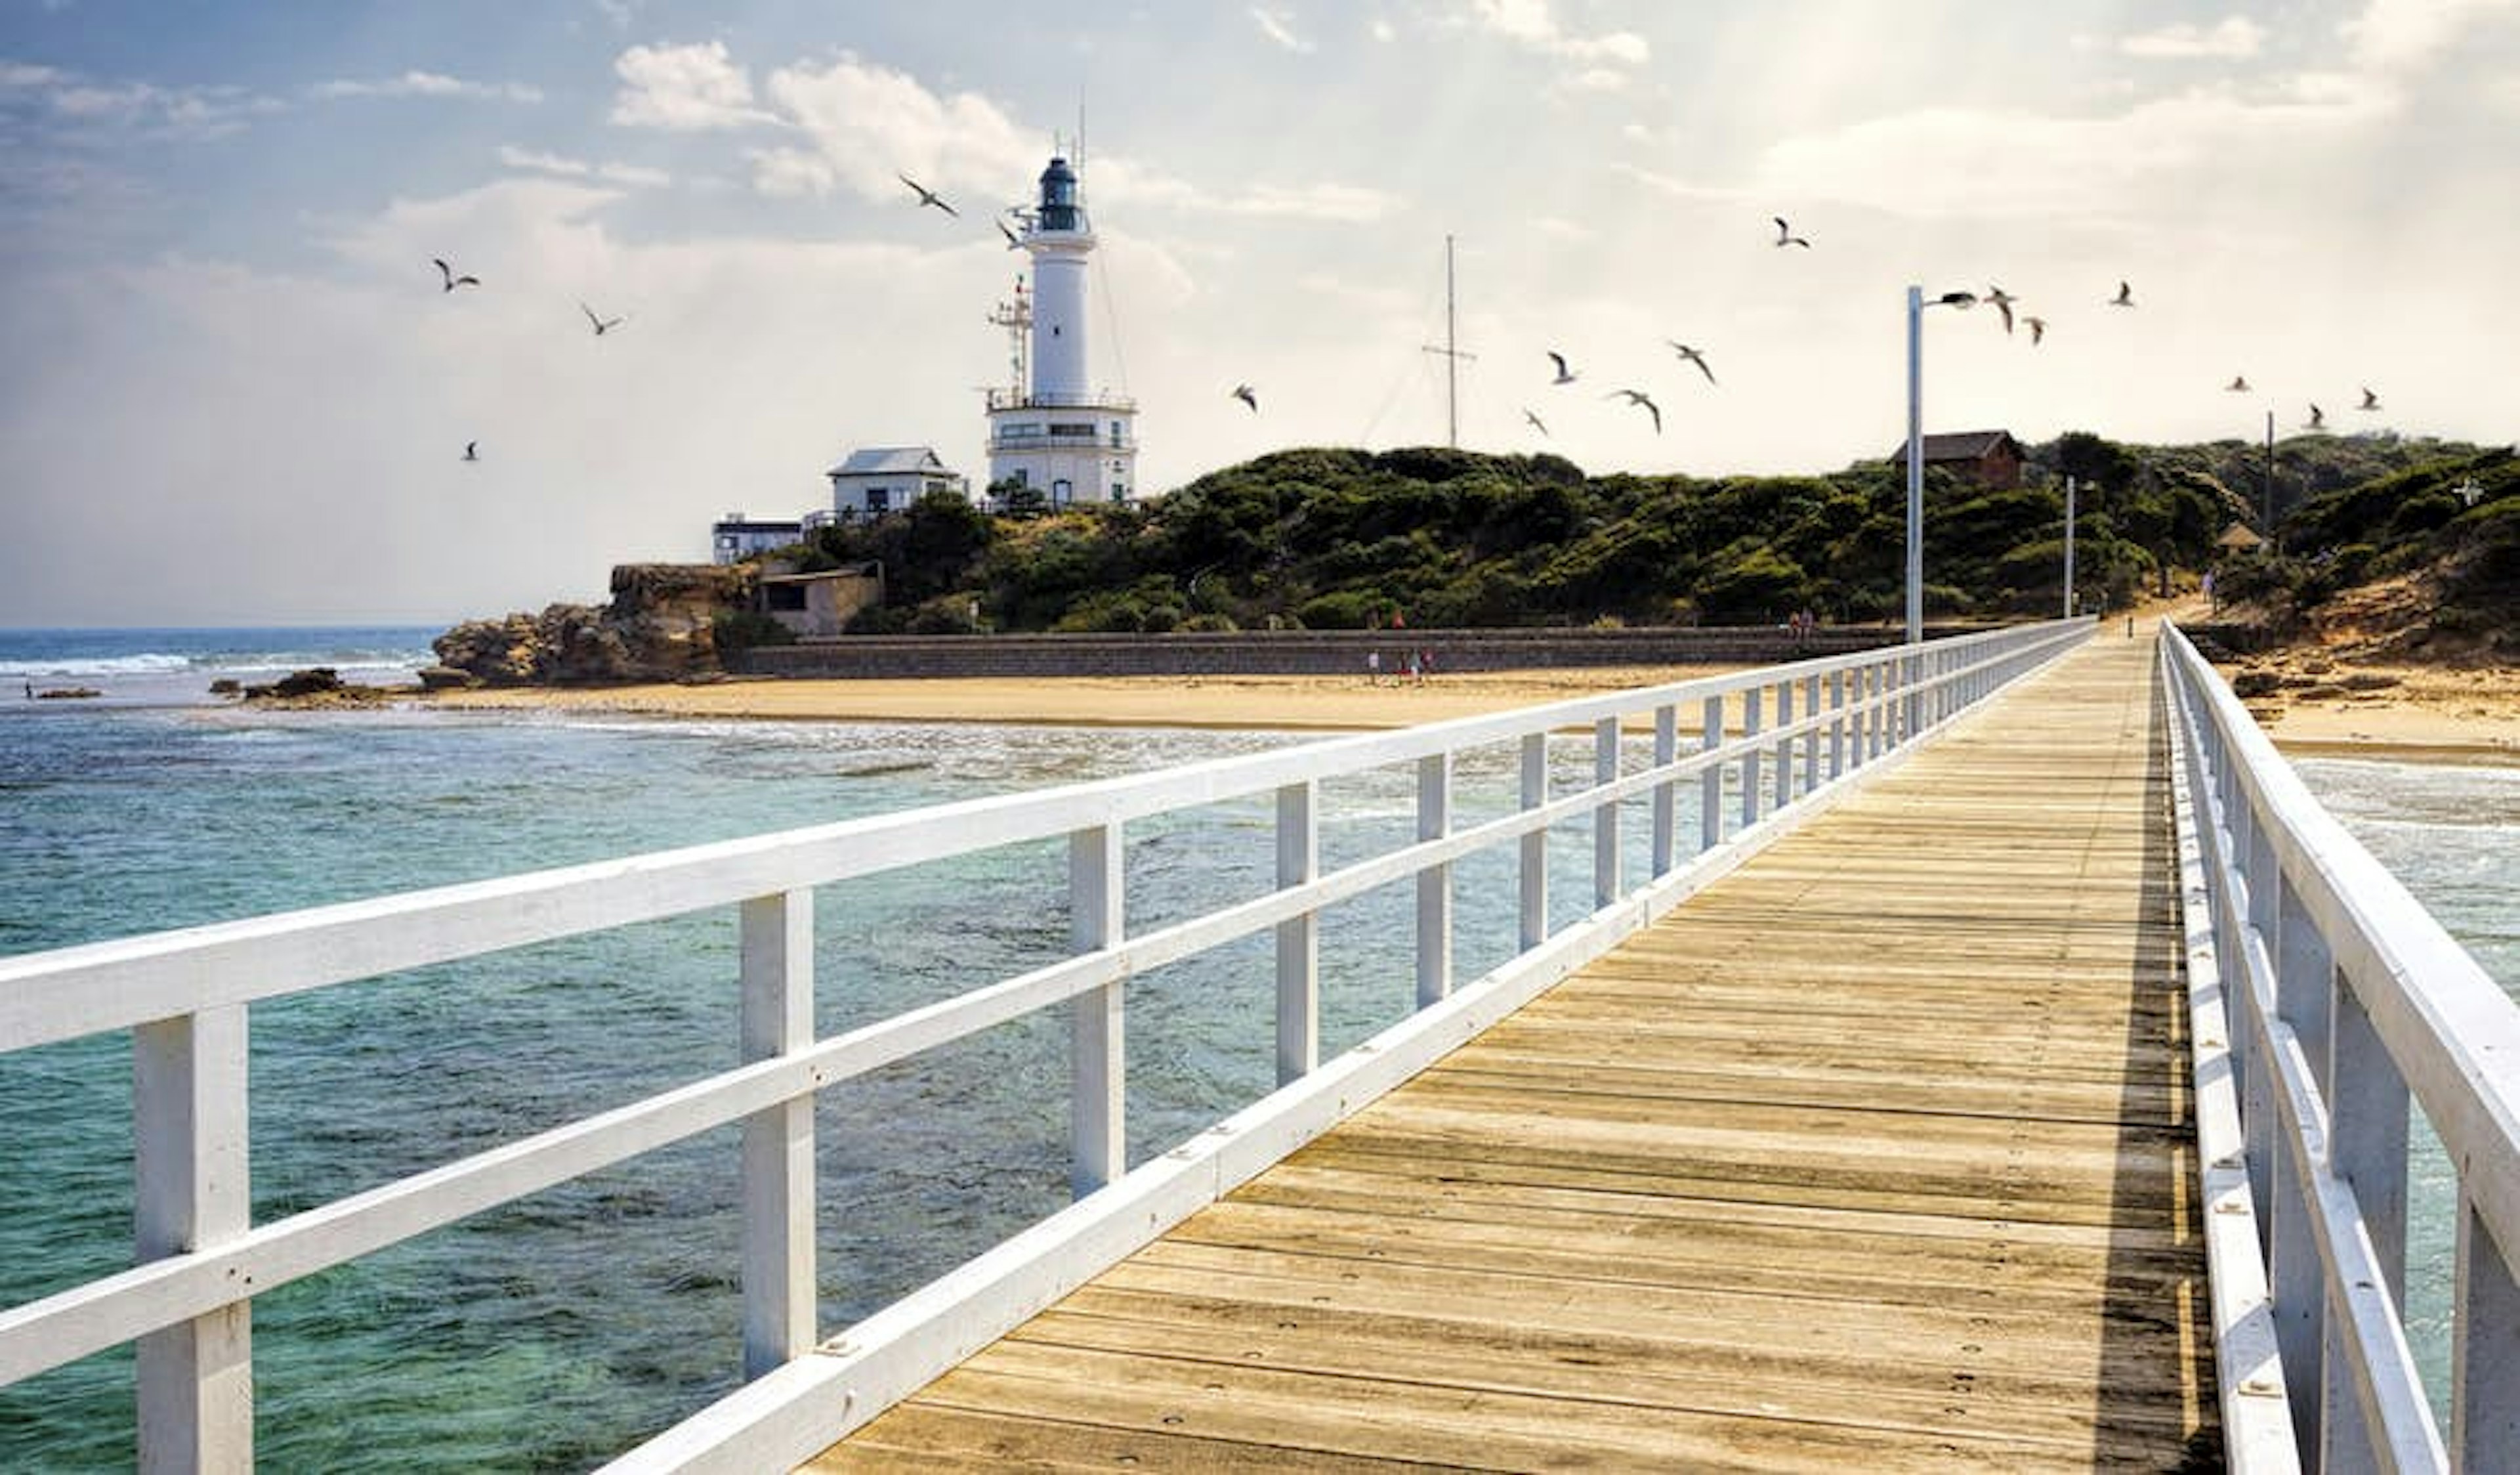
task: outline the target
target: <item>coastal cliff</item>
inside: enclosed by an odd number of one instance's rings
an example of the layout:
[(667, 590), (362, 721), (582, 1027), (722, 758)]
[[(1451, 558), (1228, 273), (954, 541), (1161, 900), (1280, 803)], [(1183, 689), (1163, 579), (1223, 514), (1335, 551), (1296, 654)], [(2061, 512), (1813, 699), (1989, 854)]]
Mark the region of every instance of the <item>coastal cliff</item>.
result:
[[(756, 572), (751, 566), (636, 564), (615, 566), (610, 576), (611, 599), (607, 605), (551, 604), (539, 616), (514, 612), (504, 618), (465, 622), (431, 642), (442, 668), (477, 683), (495, 686), (594, 684), (681, 680), (723, 673), (715, 635), (720, 615), (750, 607)], [(439, 677), (448, 685), (461, 678)]]

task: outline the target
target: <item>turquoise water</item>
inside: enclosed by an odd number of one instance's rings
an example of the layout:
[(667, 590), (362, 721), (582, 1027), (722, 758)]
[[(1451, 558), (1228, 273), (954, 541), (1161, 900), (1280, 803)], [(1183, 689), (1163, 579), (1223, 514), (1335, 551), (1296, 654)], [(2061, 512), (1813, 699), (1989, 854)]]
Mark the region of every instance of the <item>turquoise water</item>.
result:
[[(422, 713), (267, 714), (203, 704), (207, 678), (329, 661), (380, 680), (426, 661), (422, 631), (0, 632), (0, 673), (106, 688), (100, 703), (0, 702), (0, 955), (1162, 766), (1289, 742), (1267, 735), (827, 723), (694, 723)], [(257, 1439), (266, 1468), (577, 1468), (601, 1461), (734, 1387), (739, 1363), (734, 1133), (721, 1131), (481, 1216), (256, 1301)], [(258, 1004), (252, 1012), (254, 1214), (261, 1222), (735, 1064), (735, 923), (711, 913)], [(826, 1092), (820, 1106), (822, 1325), (834, 1331), (1065, 1203), (1064, 1019), (1050, 1013)], [(828, 1035), (1051, 959), (1065, 951), (1061, 851), (1034, 846), (818, 893), (818, 1027)], [(0, 1055), (0, 1305), (17, 1305), (129, 1263), (129, 1047), (110, 1038)], [(2301, 764), (2313, 786), (2510, 988), (2520, 970), (2506, 851), (2520, 812), (2520, 772), (2321, 761)], [(1258, 940), (1133, 983), (1129, 1008), (1131, 1160), (1158, 1153), (1274, 1081), (1270, 953)], [(1265, 800), (1130, 830), (1128, 918), (1136, 931), (1268, 888), (1275, 859)], [(0, 1391), (0, 1470), (124, 1469), (131, 1463), (130, 1357), (117, 1351)], [(1403, 886), (1340, 907), (1325, 924), (1325, 1051), (1350, 1045), (1409, 1007), (1410, 893)], [(1414, 825), (1412, 775), (1398, 771), (1328, 786), (1326, 869), (1403, 842)], [(1506, 855), (1460, 867), (1458, 974), (1469, 978), (1503, 958), (1512, 938)], [(1514, 755), (1498, 751), (1462, 764), (1464, 822), (1511, 805)], [(1590, 897), (1588, 836), (1563, 826), (1552, 852), (1552, 899), (1561, 924)], [(1590, 757), (1570, 742), (1560, 761), (1570, 783)], [(1630, 864), (1642, 864), (1644, 823), (1630, 815)]]
[[(1290, 742), (1276, 735), (966, 726), (648, 721), (410, 712), (294, 714), (203, 704), (210, 675), (273, 666), (272, 638), (204, 640), (225, 653), (169, 659), (164, 632), (119, 632), (99, 651), (27, 653), (42, 637), (0, 635), (0, 663), (19, 661), (36, 683), (105, 686), (100, 703), (0, 701), (0, 955), (1178, 764)], [(578, 1468), (606, 1458), (733, 1388), (740, 1363), (735, 1132), (698, 1138), (260, 1297), (254, 1306), (258, 1448), (268, 1468)], [(260, 1003), (251, 1012), (253, 1213), (260, 1223), (736, 1064), (735, 921), (721, 911)], [(1056, 1012), (1008, 1026), (824, 1093), (819, 1106), (823, 1326), (837, 1330), (1065, 1204), (1065, 1024)], [(817, 893), (818, 1025), (828, 1035), (1046, 962), (1066, 952), (1063, 848), (1024, 847)], [(18, 1305), (127, 1265), (131, 1215), (128, 1042), (109, 1037), (1, 1055), (0, 1305)], [(1129, 993), (1131, 1160), (1144, 1161), (1274, 1085), (1273, 973), (1265, 938), (1135, 980)], [(1135, 932), (1270, 888), (1274, 823), (1265, 798), (1130, 827), (1127, 912)], [(127, 1468), (132, 1446), (129, 1352), (110, 1352), (0, 1391), (0, 1470)], [(1324, 1049), (1345, 1049), (1411, 1006), (1411, 893), (1404, 885), (1333, 908), (1324, 926)], [(1326, 785), (1326, 869), (1403, 843), (1414, 833), (1414, 775), (1405, 770)], [(1460, 865), (1460, 977), (1474, 977), (1510, 951), (1511, 910), (1470, 904), (1509, 884), (1500, 854)], [(1502, 750), (1461, 766), (1463, 822), (1512, 804), (1514, 755)], [(1573, 827), (1552, 851), (1556, 922), (1572, 921), (1590, 898), (1588, 838)], [(425, 656), (375, 642), (362, 675), (385, 680)], [(345, 641), (298, 633), (282, 654), (350, 649)], [(1590, 761), (1571, 744), (1560, 767), (1570, 784)], [(1631, 820), (1630, 865), (1642, 864), (1643, 824)]]

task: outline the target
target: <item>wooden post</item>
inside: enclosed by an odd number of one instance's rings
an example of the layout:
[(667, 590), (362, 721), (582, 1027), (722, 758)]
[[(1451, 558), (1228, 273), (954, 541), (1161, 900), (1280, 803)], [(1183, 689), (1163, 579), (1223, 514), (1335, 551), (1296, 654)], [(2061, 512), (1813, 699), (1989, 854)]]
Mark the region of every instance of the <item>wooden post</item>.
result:
[(2452, 1429), (2449, 1443), (2454, 1470), (2479, 1471), (2506, 1469), (2520, 1444), (2520, 1283), (2515, 1283), (2511, 1260), (2515, 1247), (2494, 1243), (2462, 1177), (2457, 1224), (2452, 1308)]
[[(1452, 864), (1448, 861), (1418, 871), (1417, 883), (1417, 1003), (1421, 1009), (1448, 996), (1452, 988)], [(1418, 840), (1438, 840), (1450, 834), (1452, 815), (1452, 756), (1449, 752), (1423, 757), (1418, 766)]]
[[(1547, 830), (1545, 826), (1519, 837), (1518, 929), (1519, 950), (1527, 951), (1539, 945), (1549, 936)], [(1523, 737), (1520, 748), (1519, 786), (1521, 807), (1526, 809), (1539, 807), (1548, 801), (1547, 733), (1534, 733)]]
[[(1792, 802), (1795, 739), (1789, 735), (1780, 738), (1776, 747), (1775, 807), (1781, 810)], [(1791, 729), (1796, 712), (1796, 685), (1791, 679), (1777, 683), (1778, 704), (1777, 720), (1779, 730)]]
[[(1721, 842), (1723, 827), (1722, 787), (1722, 763), (1710, 763), (1701, 771), (1700, 813), (1700, 852), (1711, 850)], [(1724, 742), (1724, 699), (1720, 694), (1703, 699), (1699, 752), (1712, 752)]]
[[(1080, 1199), (1125, 1174), (1125, 1119), (1124, 981), (1116, 980), (1074, 999), (1071, 1023), (1072, 1095), (1071, 1105), (1072, 1191)], [(1120, 828), (1113, 823), (1073, 832), (1070, 841), (1071, 944), (1076, 953), (1088, 953), (1117, 945), (1123, 935), (1124, 885)]]
[[(1319, 1064), (1319, 1028), (1318, 911), (1310, 910), (1277, 925), (1276, 936), (1278, 1082), (1282, 1086), (1310, 1073)], [(1307, 781), (1279, 788), (1276, 807), (1277, 881), (1281, 890), (1305, 885), (1318, 878), (1318, 783)]]
[[(747, 1117), (742, 1127), (742, 1271), (745, 1378), (759, 1377), (811, 1349), (817, 1334), (814, 1100), (810, 1094), (794, 1097)], [(804, 1049), (813, 1043), (813, 891), (801, 889), (745, 900), (740, 908), (741, 1057), (750, 1063)]]
[[(1654, 787), (1651, 850), (1651, 875), (1657, 878), (1669, 873), (1676, 862), (1676, 783), (1667, 779)], [(1676, 707), (1665, 705), (1656, 709), (1654, 721), (1653, 761), (1657, 768), (1667, 767), (1677, 760)]]
[[(1610, 905), (1619, 897), (1622, 887), (1618, 806), (1615, 801), (1603, 801), (1594, 810), (1595, 862), (1594, 867), (1594, 903), (1596, 910)], [(1619, 773), (1619, 718), (1612, 716), (1596, 720), (1594, 779), (1597, 787), (1615, 784)]]
[[(1747, 829), (1758, 823), (1761, 807), (1760, 777), (1760, 753), (1754, 745), (1745, 749), (1740, 761), (1739, 795), (1739, 821), (1741, 828)], [(1764, 687), (1754, 685), (1742, 691), (1744, 738), (1755, 739), (1764, 729), (1762, 714)]]
[[(1822, 737), (1819, 728), (1814, 728), (1803, 739), (1804, 765), (1805, 769), (1804, 788), (1807, 793), (1818, 790), (1822, 782)], [(1822, 710), (1822, 677), (1815, 673), (1805, 679), (1805, 708), (1809, 716), (1816, 718)]]
[[(133, 1037), (136, 1258), (143, 1263), (217, 1246), (246, 1232), (250, 1219), (248, 1084), (248, 1022), (246, 1005), (228, 1005), (135, 1027)], [(137, 1340), (138, 1465), (145, 1475), (210, 1470), (250, 1470), (254, 1462), (250, 1299), (243, 1299)]]

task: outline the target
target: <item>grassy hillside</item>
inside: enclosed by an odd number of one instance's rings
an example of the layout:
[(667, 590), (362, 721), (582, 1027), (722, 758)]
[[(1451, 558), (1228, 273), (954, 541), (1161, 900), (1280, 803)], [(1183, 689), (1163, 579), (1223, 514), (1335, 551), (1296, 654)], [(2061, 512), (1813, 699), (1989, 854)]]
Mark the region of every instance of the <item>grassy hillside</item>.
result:
[[(1316, 447), (1284, 451), (1207, 475), (1149, 504), (996, 519), (942, 497), (878, 522), (818, 530), (808, 566), (882, 559), (890, 604), (860, 618), (862, 630), (1143, 630), (1361, 626), (1400, 616), (1419, 626), (1775, 622), (1801, 608), (1839, 622), (1896, 619), (1903, 597), (1905, 485), (1887, 462), (1865, 462), (1822, 476), (1720, 478), (1591, 476), (1566, 459), (1418, 448), (1380, 452)], [(2041, 615), (2060, 607), (2064, 475), (2078, 477), (2077, 572), (2084, 610), (2113, 609), (2216, 561), (2215, 539), (2234, 521), (2262, 528), (2266, 451), (2241, 441), (2164, 447), (2130, 446), (2076, 433), (2033, 448), (2022, 488), (1991, 491), (1930, 472), (1926, 495), (1927, 612), (1933, 617)], [(2270, 600), (2316, 600), (2322, 569), (2395, 569), (2457, 554), (2448, 587), (2460, 598), (2508, 597), (2513, 521), (2510, 452), (2386, 437), (2298, 438), (2275, 447), (2276, 541), (2304, 555), (2252, 559), (2240, 585)], [(2486, 484), (2477, 507), (2456, 506), (2463, 477)]]

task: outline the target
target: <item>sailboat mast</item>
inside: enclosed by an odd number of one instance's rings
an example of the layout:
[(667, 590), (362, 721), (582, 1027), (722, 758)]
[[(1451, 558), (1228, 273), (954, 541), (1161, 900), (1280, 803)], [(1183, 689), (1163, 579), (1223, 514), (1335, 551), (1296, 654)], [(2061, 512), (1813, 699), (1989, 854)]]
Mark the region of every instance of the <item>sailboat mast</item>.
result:
[(1454, 256), (1454, 237), (1448, 233), (1446, 241), (1447, 296), (1447, 343), (1446, 355), (1448, 390), (1448, 446), (1459, 449), (1458, 419), (1458, 376), (1459, 354), (1456, 331), (1456, 305)]

